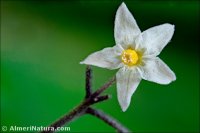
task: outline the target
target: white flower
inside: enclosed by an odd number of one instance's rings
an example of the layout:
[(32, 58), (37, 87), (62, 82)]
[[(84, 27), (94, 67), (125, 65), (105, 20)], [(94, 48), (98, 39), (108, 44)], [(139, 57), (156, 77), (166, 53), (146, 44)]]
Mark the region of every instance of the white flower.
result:
[(126, 111), (129, 105), (130, 105), (131, 97), (135, 91), (142, 78), (143, 79), (161, 84), (168, 84), (176, 79), (176, 77), (172, 70), (159, 58), (155, 56), (159, 55), (162, 50), (172, 38), (174, 31), (174, 25), (168, 24), (164, 24), (150, 28), (145, 31), (141, 33), (141, 32), (134, 18), (124, 3), (123, 2), (118, 9), (116, 14), (114, 31), (114, 35), (116, 44), (115, 46), (106, 48), (100, 51), (94, 53), (88, 56), (85, 60), (80, 63), (83, 64), (87, 64), (109, 69), (116, 69), (120, 68), (116, 75), (118, 100), (121, 107), (123, 111)]

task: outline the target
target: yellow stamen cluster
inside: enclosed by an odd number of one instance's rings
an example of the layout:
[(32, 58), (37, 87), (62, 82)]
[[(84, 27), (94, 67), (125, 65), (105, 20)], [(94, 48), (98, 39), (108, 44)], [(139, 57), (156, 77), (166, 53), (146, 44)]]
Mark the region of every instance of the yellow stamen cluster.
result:
[(138, 54), (135, 50), (131, 49), (126, 49), (128, 50), (125, 50), (122, 52), (121, 59), (124, 64), (130, 66), (136, 65), (138, 63), (139, 59)]

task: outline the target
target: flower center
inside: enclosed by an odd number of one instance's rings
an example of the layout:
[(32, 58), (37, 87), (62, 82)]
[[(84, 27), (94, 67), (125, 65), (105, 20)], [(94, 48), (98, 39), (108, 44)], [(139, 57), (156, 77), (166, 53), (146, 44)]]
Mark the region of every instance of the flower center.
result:
[(135, 50), (131, 49), (126, 49), (128, 50), (125, 50), (122, 52), (121, 59), (123, 63), (129, 66), (133, 66), (133, 65), (137, 64), (139, 59), (138, 54)]

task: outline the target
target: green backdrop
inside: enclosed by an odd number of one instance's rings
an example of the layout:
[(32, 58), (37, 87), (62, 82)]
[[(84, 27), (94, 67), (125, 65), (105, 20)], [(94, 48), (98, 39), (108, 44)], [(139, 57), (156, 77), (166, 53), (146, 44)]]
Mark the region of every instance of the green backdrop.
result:
[[(92, 52), (100, 50), (105, 47), (112, 46), (115, 44), (113, 30), (115, 13), (122, 1), (102, 1), (98, 0), (92, 1), (23, 1), (2, 0), (1, 3), (1, 126), (46, 126), (67, 112), (81, 102), (85, 94), (84, 88), (85, 78), (85, 65), (80, 65), (79, 62)], [(154, 26), (165, 23), (171, 23), (175, 25), (175, 33), (171, 41), (168, 45), (162, 52), (159, 57), (165, 61), (176, 74), (177, 80), (169, 85), (160, 85), (143, 80), (140, 84), (133, 96), (131, 104), (126, 112), (122, 112), (117, 101), (116, 84), (109, 88), (105, 93), (112, 95), (112, 99), (94, 106), (101, 109), (117, 119), (134, 132), (199, 132), (199, 36), (199, 1), (138, 1), (125, 1), (128, 7), (133, 14), (138, 24), (142, 31)], [(89, 115), (85, 115), (69, 124), (72, 132), (114, 131), (114, 129), (96, 118)], [(107, 80), (117, 72), (117, 70), (109, 70), (93, 67), (93, 86), (94, 90), (101, 86)]]

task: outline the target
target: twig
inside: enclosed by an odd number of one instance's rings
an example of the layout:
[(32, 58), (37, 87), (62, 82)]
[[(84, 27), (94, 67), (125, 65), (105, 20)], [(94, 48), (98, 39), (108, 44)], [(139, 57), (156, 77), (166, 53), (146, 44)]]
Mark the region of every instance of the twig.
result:
[(102, 111), (94, 109), (89, 107), (86, 111), (87, 113), (97, 117), (98, 118), (102, 120), (108, 124), (113, 127), (119, 132), (121, 133), (121, 132), (123, 133), (130, 132), (127, 128), (123, 127), (122, 124), (121, 125), (118, 121), (106, 114)]
[(92, 80), (92, 70), (90, 66), (87, 66), (86, 69), (86, 87), (85, 85), (86, 90), (86, 94), (85, 98), (87, 98), (91, 95), (92, 91), (91, 85), (92, 87), (91, 83), (92, 84), (91, 78)]
[(109, 87), (116, 81), (116, 77), (114, 75), (114, 77), (110, 79), (112, 80), (110, 80), (99, 89), (92, 94), (91, 97), (97, 97), (99, 95)]
[[(118, 132), (128, 132), (128, 129), (127, 129), (120, 124), (115, 120), (109, 116), (104, 113), (93, 109), (89, 107), (93, 104), (95, 104), (104, 101), (110, 98), (110, 96), (109, 95), (99, 96), (100, 94), (113, 84), (116, 80), (115, 76), (101, 87), (93, 93), (92, 94), (91, 85), (91, 70), (90, 66), (87, 66), (86, 71), (86, 94), (85, 98), (81, 104), (75, 108), (70, 112), (65, 115), (49, 126), (48, 130), (45, 130), (41, 132), (44, 133), (54, 133), (57, 128), (65, 125), (66, 124), (67, 124), (76, 118), (88, 113), (93, 115), (102, 120), (114, 128), (117, 129)], [(53, 129), (55, 130), (50, 130)]]
[[(42, 133), (52, 133), (56, 131), (53, 131), (57, 129), (57, 128), (69, 123), (70, 122), (76, 118), (77, 117), (79, 117), (84, 114), (84, 112), (88, 106), (87, 106), (85, 102), (82, 103), (78, 106), (75, 108), (70, 112), (65, 115), (49, 126), (50, 128), (47, 130), (42, 131)], [(52, 129), (54, 130), (51, 130)]]

